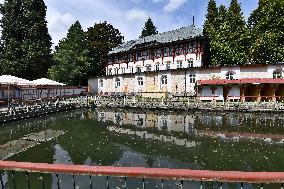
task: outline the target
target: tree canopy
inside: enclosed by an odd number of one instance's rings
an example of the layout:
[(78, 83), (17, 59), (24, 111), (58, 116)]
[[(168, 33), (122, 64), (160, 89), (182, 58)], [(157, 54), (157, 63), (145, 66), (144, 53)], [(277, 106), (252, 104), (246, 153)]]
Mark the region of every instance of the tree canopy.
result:
[(119, 30), (115, 28), (110, 24), (109, 25), (107, 22), (97, 23), (92, 27), (88, 28), (87, 33), (87, 38), (91, 47), (91, 57), (96, 61), (92, 63), (92, 75), (105, 75), (105, 66), (108, 62), (108, 56), (109, 51), (116, 47), (123, 42), (124, 37), (121, 34)]
[(204, 32), (208, 42), (208, 48), (206, 49), (209, 53), (210, 57), (210, 65), (214, 66), (237, 65), (241, 65), (246, 63), (247, 57), (246, 53), (247, 39), (248, 30), (241, 9), (241, 7), (237, 0), (232, 0), (230, 5), (228, 9), (223, 5), (217, 8), (215, 0), (210, 0), (208, 4), (208, 8), (207, 12), (206, 19), (204, 26)]
[(80, 23), (77, 20), (68, 30), (67, 36), (60, 41), (54, 53), (54, 57), (55, 65), (50, 68), (48, 74), (50, 78), (70, 85), (87, 85), (87, 78), (89, 70), (91, 65), (92, 60), (89, 53), (90, 47), (86, 37), (86, 35), (82, 28)]
[(142, 30), (141, 36), (139, 37), (144, 37), (156, 34), (158, 33), (157, 29), (154, 25), (151, 19), (152, 18), (148, 18), (148, 19), (145, 23), (145, 25), (143, 29)]
[(2, 17), (0, 21), (2, 29), (1, 42), (1, 74), (12, 74), (19, 77), (23, 77), (29, 79), (34, 79), (46, 76), (47, 71), (52, 62), (51, 51), (51, 38), (48, 32), (46, 17), (46, 7), (43, 0), (27, 0), (23, 1), (19, 0), (5, 0), (3, 5), (1, 5), (0, 10)]
[(264, 63), (268, 62), (271, 63), (280, 62), (284, 62), (284, 0), (259, 0), (258, 8), (254, 11), (253, 11), (249, 18), (248, 23), (250, 30), (250, 42), (251, 42), (249, 50), (249, 60), (253, 63)]

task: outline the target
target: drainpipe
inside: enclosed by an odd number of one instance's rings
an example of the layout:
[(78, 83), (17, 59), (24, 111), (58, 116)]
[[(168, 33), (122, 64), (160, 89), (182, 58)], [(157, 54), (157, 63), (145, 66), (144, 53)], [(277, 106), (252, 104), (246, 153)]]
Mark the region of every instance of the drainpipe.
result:
[(186, 78), (187, 80), (186, 73), (186, 68), (185, 70), (185, 74), (184, 72), (185, 80), (185, 96), (186, 94), (187, 85)]

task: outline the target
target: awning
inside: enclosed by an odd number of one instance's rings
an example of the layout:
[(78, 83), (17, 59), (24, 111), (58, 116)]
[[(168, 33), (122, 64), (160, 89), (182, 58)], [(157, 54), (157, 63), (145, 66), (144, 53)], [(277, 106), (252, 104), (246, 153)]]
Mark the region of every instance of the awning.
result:
[(274, 78), (244, 78), (242, 79), (233, 79), (235, 80), (220, 79), (202, 80), (197, 81), (197, 84), (200, 85), (219, 85), (236, 84), (284, 84), (284, 79), (280, 78), (272, 79)]

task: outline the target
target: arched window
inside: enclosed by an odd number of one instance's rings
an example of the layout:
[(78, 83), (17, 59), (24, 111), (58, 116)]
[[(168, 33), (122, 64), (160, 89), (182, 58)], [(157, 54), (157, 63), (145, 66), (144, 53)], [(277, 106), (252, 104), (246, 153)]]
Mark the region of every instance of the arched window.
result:
[(137, 81), (138, 79), (138, 85), (141, 86), (145, 83), (143, 83), (143, 78), (142, 77), (138, 77)]
[(234, 79), (235, 73), (231, 71), (230, 71), (226, 73), (226, 79), (229, 80), (233, 80)]
[(100, 81), (100, 87), (103, 87), (104, 83), (102, 78)]
[(116, 78), (115, 82), (115, 86), (116, 88), (120, 87), (121, 83), (120, 79), (118, 78)]
[(190, 83), (196, 83), (196, 75), (194, 74), (190, 74), (189, 77)]
[(167, 85), (167, 76), (165, 75), (164, 74), (161, 78), (161, 84), (163, 85)]
[(273, 73), (273, 77), (274, 79), (278, 78), (282, 78), (282, 70), (275, 70)]

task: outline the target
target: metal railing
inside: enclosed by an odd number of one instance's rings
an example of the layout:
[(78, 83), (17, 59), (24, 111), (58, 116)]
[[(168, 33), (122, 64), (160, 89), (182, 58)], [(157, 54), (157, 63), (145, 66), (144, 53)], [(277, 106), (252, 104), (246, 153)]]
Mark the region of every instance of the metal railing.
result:
[[(105, 188), (110, 189), (110, 177), (118, 178), (116, 177), (122, 178), (123, 184), (123, 188), (128, 188), (128, 183), (127, 182), (129, 178), (136, 178), (142, 180), (142, 189), (146, 188), (146, 179), (152, 179), (160, 181), (160, 188), (164, 188), (164, 184), (166, 180), (174, 180), (179, 182), (179, 188), (184, 188), (184, 181), (192, 181), (199, 182), (198, 188), (202, 189), (206, 182), (217, 182), (220, 189), (224, 187), (224, 183), (235, 183), (239, 184), (239, 188), (244, 188), (244, 184), (251, 183), (255, 183), (259, 184), (260, 188), (264, 188), (264, 184), (276, 184), (277, 188), (282, 189), (284, 188), (284, 172), (251, 172), (229, 171), (220, 171), (198, 170), (177, 169), (159, 168), (126, 167), (100, 166), (76, 165), (49, 164), (41, 163), (17, 162), (9, 161), (0, 161), (1, 179), (1, 187), (4, 189), (3, 172), (6, 171), (11, 171), (12, 187), (8, 188), (23, 188), (25, 187), (16, 186), (17, 183), (15, 173), (18, 172), (23, 172), (26, 182), (26, 188), (31, 188), (31, 181), (29, 178), (29, 174), (34, 173), (39, 173), (41, 176), (42, 188), (47, 188), (45, 183), (43, 174), (53, 174), (56, 181), (55, 188), (61, 188), (61, 181), (58, 174), (66, 174), (72, 176), (72, 183), (74, 189), (76, 188), (76, 177), (80, 175), (86, 175), (89, 179), (88, 188), (92, 188), (95, 187), (91, 176), (106, 176)], [(101, 188), (100, 186), (95, 188)]]

